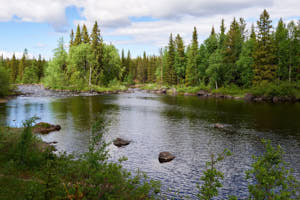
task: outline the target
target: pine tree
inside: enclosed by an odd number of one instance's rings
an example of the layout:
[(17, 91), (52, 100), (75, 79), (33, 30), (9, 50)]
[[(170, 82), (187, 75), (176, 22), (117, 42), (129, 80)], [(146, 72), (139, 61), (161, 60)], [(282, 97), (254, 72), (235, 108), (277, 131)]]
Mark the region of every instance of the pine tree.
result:
[(198, 45), (198, 36), (197, 31), (195, 26), (194, 28), (192, 42), (190, 50), (188, 54), (188, 57), (186, 71), (186, 82), (185, 82), (187, 86), (193, 86), (197, 84), (198, 80), (198, 74), (197, 70), (198, 68), (197, 63)]
[(258, 27), (258, 31), (256, 43), (254, 53), (254, 84), (259, 84), (262, 82), (269, 82), (274, 81), (274, 80), (276, 76), (276, 65), (275, 47), (271, 32), (272, 27), (270, 17), (267, 11), (265, 9), (261, 15), (260, 14), (260, 18), (257, 22)]
[(74, 43), (75, 46), (81, 44), (82, 40), (81, 31), (80, 32), (80, 27), (78, 24), (77, 27), (75, 38)]
[(86, 25), (84, 24), (82, 28), (82, 42), (86, 44), (89, 44), (90, 42), (90, 40)]

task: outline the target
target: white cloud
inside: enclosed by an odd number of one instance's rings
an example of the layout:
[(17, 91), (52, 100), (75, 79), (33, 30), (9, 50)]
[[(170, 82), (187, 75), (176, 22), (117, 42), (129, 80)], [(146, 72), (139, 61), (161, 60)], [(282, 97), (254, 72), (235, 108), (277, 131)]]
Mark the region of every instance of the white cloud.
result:
[[(223, 17), (228, 27), (234, 16), (243, 18), (253, 21), (258, 18), (263, 9), (267, 9), (270, 13), (272, 19), (295, 17), (299, 19), (299, 13), (300, 1), (294, 0), (190, 0), (112, 0), (108, 1), (90, 0), (0, 0), (0, 21), (7, 21), (13, 19), (16, 15), (21, 21), (42, 22), (46, 22), (53, 25), (56, 30), (59, 30), (66, 25), (65, 9), (69, 6), (76, 6), (80, 11), (80, 15), (85, 19), (80, 21), (73, 21), (80, 24), (84, 23), (88, 26), (90, 30), (95, 20), (99, 21), (101, 30), (104, 35), (113, 37), (118, 44), (144, 44), (160, 46), (167, 44), (169, 33), (180, 33), (188, 43), (191, 39), (191, 35), (194, 25), (198, 30), (200, 40), (207, 36), (213, 24), (217, 31)], [(130, 19), (134, 18), (138, 19), (143, 17), (147, 17), (154, 20), (138, 22)], [(130, 38), (125, 40), (118, 40), (119, 36)]]
[[(14, 56), (18, 59), (22, 58), (23, 54), (23, 52), (18, 52), (2, 51), (0, 49), (0, 56), (3, 56), (3, 58), (12, 58), (13, 56), (14, 53), (16, 55)], [(28, 56), (29, 60), (30, 59), (34, 57), (33, 55), (29, 53)]]

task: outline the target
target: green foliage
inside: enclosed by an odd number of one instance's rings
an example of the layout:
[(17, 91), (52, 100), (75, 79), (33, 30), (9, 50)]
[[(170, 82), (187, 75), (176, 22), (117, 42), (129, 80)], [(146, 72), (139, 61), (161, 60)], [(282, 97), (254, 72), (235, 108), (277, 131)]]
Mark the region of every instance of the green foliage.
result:
[(31, 66), (29, 66), (25, 69), (22, 81), (22, 83), (28, 84), (37, 83), (39, 82), (39, 72), (37, 67), (38, 67), (36, 62), (33, 62)]
[(45, 73), (46, 75), (43, 81), (44, 85), (47, 87), (55, 88), (56, 89), (60, 89), (67, 84), (65, 72), (67, 65), (67, 53), (64, 48), (64, 42), (62, 38), (61, 38), (58, 43), (58, 47), (54, 51), (54, 58), (49, 62)]
[(195, 26), (194, 28), (192, 42), (191, 46), (188, 49), (187, 54), (187, 58), (186, 75), (186, 79), (185, 84), (188, 86), (194, 86), (199, 82), (198, 77), (197, 57), (198, 53), (198, 36), (197, 31)]
[(209, 65), (206, 71), (206, 72), (209, 77), (211, 87), (213, 87), (214, 86), (217, 90), (222, 80), (223, 71), (222, 67), (224, 66), (222, 64), (223, 60), (223, 56), (221, 50), (218, 49), (210, 56), (209, 61)]
[(214, 154), (211, 155), (211, 161), (206, 163), (206, 171), (204, 171), (204, 175), (200, 179), (204, 182), (201, 186), (197, 186), (199, 190), (198, 199), (203, 200), (210, 200), (214, 197), (218, 196), (218, 188), (219, 188), (223, 187), (220, 181), (224, 178), (224, 176), (222, 172), (217, 170), (216, 168), (216, 164), (222, 161), (226, 156), (230, 156), (231, 154), (230, 150), (225, 149), (224, 151), (215, 158)]
[(0, 97), (2, 97), (8, 95), (10, 90), (10, 84), (9, 75), (7, 71), (4, 67), (0, 66)]
[(260, 17), (259, 21), (257, 21), (258, 29), (257, 39), (256, 42), (253, 56), (254, 60), (254, 80), (253, 78), (254, 84), (259, 84), (263, 81), (272, 81), (275, 79), (276, 75), (276, 67), (275, 44), (271, 32), (272, 27), (270, 17), (267, 11), (265, 10), (264, 10)]
[(266, 83), (254, 87), (250, 89), (250, 93), (256, 96), (275, 97), (284, 97), (293, 98), (298, 97), (300, 93), (300, 89), (299, 84), (295, 83), (284, 82), (274, 83), (270, 83), (266, 82)]
[[(1, 192), (0, 197), (4, 196), (2, 192), (14, 193), (14, 195), (9, 195), (7, 199), (15, 199), (12, 197), (18, 197), (18, 199), (110, 199), (154, 199), (157, 192), (158, 194), (160, 186), (159, 183), (148, 179), (147, 176), (139, 172), (134, 176), (122, 168), (121, 163), (124, 159), (120, 159), (120, 163), (116, 163), (108, 162), (109, 155), (107, 149), (108, 144), (104, 141), (103, 136), (105, 132), (106, 122), (101, 117), (92, 127), (88, 152), (75, 159), (72, 155), (67, 157), (65, 154), (56, 155), (49, 149), (42, 151), (38, 149), (36, 144), (40, 141), (32, 135), (31, 126), (34, 120), (30, 120), (24, 123), (25, 126), (21, 135), (17, 133), (11, 135), (7, 134), (3, 137), (1, 128), (0, 141), (0, 145), (5, 141), (5, 145), (0, 147), (1, 152), (0, 157), (0, 165), (1, 173), (5, 173), (0, 175)], [(2, 185), (3, 180), (7, 180), (9, 184)], [(22, 178), (25, 173), (26, 179)]]
[(249, 191), (250, 195), (249, 199), (259, 200), (264, 199), (274, 200), (279, 199), (291, 199), (300, 198), (299, 194), (300, 188), (299, 182), (292, 176), (292, 170), (288, 169), (286, 164), (283, 160), (283, 149), (278, 145), (276, 149), (271, 145), (270, 141), (263, 140), (264, 146), (265, 144), (266, 152), (262, 156), (258, 157), (253, 157), (255, 161), (252, 165), (252, 169), (246, 172), (247, 179), (254, 179), (254, 183), (249, 185)]

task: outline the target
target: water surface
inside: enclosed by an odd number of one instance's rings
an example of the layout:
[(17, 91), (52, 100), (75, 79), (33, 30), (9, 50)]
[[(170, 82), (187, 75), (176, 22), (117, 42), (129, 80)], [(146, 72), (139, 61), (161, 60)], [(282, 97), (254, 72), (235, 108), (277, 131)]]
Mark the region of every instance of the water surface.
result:
[[(195, 199), (197, 192), (196, 186), (200, 178), (211, 153), (220, 153), (226, 148), (232, 151), (233, 155), (218, 166), (224, 173), (225, 178), (223, 182), (224, 188), (220, 190), (220, 195), (218, 199), (223, 199), (233, 194), (243, 198), (247, 196), (247, 185), (244, 172), (249, 169), (252, 162), (251, 155), (260, 155), (263, 151), (263, 147), (260, 141), (263, 138), (270, 139), (272, 143), (281, 145), (286, 152), (284, 158), (295, 170), (295, 176), (300, 180), (300, 104), (282, 104), (248, 103), (242, 101), (213, 99), (201, 99), (197, 97), (171, 96), (158, 95), (135, 91), (137, 92), (124, 94), (91, 96), (33, 95), (18, 97), (5, 104), (0, 104), (0, 122), (12, 126), (21, 126), (24, 120), (34, 116), (39, 117), (43, 121), (61, 125), (63, 130), (41, 137), (46, 141), (57, 141), (57, 149), (61, 151), (80, 153), (87, 151), (91, 125), (95, 119), (102, 115), (111, 122), (106, 124), (107, 131), (104, 138), (108, 141), (112, 141), (116, 136), (133, 141), (130, 145), (123, 148), (118, 148), (112, 145), (109, 146), (111, 159), (116, 161), (124, 155), (129, 159), (123, 163), (125, 168), (131, 171), (141, 170), (147, 173), (151, 178), (162, 182), (163, 194), (169, 197), (177, 197), (177, 199), (185, 199), (187, 195)], [(158, 154), (162, 151), (169, 151), (177, 157), (171, 162), (162, 164), (158, 163)], [(215, 122), (225, 124), (226, 130), (214, 129)]]

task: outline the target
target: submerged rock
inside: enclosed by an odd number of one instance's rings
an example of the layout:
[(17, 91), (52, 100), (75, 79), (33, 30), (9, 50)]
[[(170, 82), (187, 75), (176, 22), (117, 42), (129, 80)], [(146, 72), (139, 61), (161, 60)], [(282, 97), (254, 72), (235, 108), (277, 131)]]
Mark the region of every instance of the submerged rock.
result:
[(216, 128), (220, 129), (224, 129), (225, 127), (223, 124), (217, 123), (213, 126)]
[(130, 142), (130, 141), (125, 140), (120, 138), (118, 138), (114, 140), (113, 143), (115, 146), (120, 147), (125, 146), (131, 143)]
[(61, 127), (60, 125), (53, 125), (48, 123), (42, 122), (39, 123), (34, 126), (33, 127), (33, 132), (36, 133), (47, 134), (54, 131), (58, 131), (62, 128)]
[(176, 157), (173, 155), (169, 152), (162, 152), (159, 154), (159, 158), (158, 158), (160, 163), (169, 162), (171, 161)]

